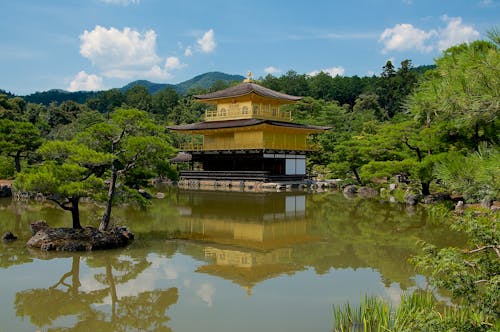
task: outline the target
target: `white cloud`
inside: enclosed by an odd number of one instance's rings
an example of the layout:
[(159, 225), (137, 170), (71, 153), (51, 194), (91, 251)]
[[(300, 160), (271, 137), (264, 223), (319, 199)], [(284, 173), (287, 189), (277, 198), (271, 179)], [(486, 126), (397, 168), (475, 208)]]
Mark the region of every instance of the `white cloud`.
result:
[(208, 307), (212, 307), (213, 303), (213, 297), (215, 293), (215, 287), (211, 284), (207, 283), (203, 283), (197, 290), (196, 294), (206, 303), (207, 303)]
[(99, 0), (102, 2), (107, 4), (118, 5), (128, 6), (130, 4), (139, 4), (140, 2), (140, 0)]
[(157, 65), (156, 65), (152, 67), (152, 68), (145, 72), (141, 72), (136, 74), (135, 76), (140, 77), (138, 76), (143, 77), (149, 79), (163, 79), (165, 80), (170, 79), (174, 76), (165, 68), (161, 68)]
[(70, 83), (67, 90), (72, 92), (75, 91), (95, 91), (104, 89), (103, 83), (103, 79), (96, 75), (92, 74), (88, 74), (84, 71), (80, 71), (74, 78)]
[(179, 268), (174, 264), (167, 264), (163, 269), (164, 272), (167, 279), (168, 280), (174, 280), (178, 279), (179, 275)]
[(445, 15), (441, 17), (443, 21), (447, 22), (446, 28), (440, 30), (439, 34), (438, 49), (441, 51), (446, 49), (454, 45), (466, 42), (470, 42), (479, 38), (479, 32), (475, 30), (472, 26), (462, 24), (462, 17), (449, 17)]
[(201, 38), (197, 40), (197, 43), (203, 53), (210, 53), (214, 51), (216, 47), (216, 45), (214, 33), (213, 29), (211, 29), (204, 33), (204, 34)]
[(98, 68), (102, 71), (104, 76), (118, 78), (125, 78), (140, 77), (143, 73), (152, 75), (156, 77), (164, 77), (169, 76), (165, 73), (160, 73), (158, 65), (163, 61), (156, 53), (156, 34), (153, 30), (149, 30), (142, 34), (142, 33), (127, 27), (121, 30), (112, 27), (108, 29), (97, 25), (93, 30), (89, 31), (85, 30), (80, 37), (81, 42), (80, 49), (80, 53), (83, 57), (87, 58)]
[(264, 72), (267, 74), (272, 74), (270, 75), (274, 74), (282, 72), (281, 71), (281, 70), (273, 66), (269, 66), (269, 67), (264, 68)]
[(409, 5), (413, 4), (413, 0), (402, 0), (403, 3)]
[(320, 73), (321, 72), (328, 74), (333, 77), (339, 76), (343, 76), (345, 72), (345, 70), (343, 67), (339, 66), (340, 67), (335, 67), (327, 68), (319, 70), (314, 70), (307, 74), (310, 76), (314, 76)]
[(401, 289), (397, 284), (393, 283), (390, 287), (387, 287), (384, 289), (387, 297), (392, 305), (397, 306), (401, 303), (401, 297), (403, 293)]
[(171, 56), (173, 57), (167, 57), (165, 64), (165, 69), (167, 70), (171, 70), (180, 69), (186, 66), (185, 64), (181, 63), (178, 57)]
[[(217, 44), (215, 38), (214, 30), (211, 29), (203, 33), (202, 37), (197, 39), (195, 45), (188, 45), (184, 50), (184, 56), (188, 57), (193, 56), (194, 52), (211, 53), (215, 51)], [(196, 35), (200, 35), (198, 31), (193, 33)]]
[(392, 28), (387, 28), (380, 36), (379, 41), (383, 43), (384, 47), (382, 51), (384, 54), (390, 51), (403, 51), (416, 50), (425, 53), (435, 50), (441, 51), (455, 45), (466, 42), (470, 42), (479, 38), (480, 34), (470, 25), (462, 24), (462, 17), (449, 17), (445, 15), (440, 18), (447, 23), (446, 28), (431, 29), (427, 31), (419, 29), (410, 24), (397, 24)]
[(434, 48), (431, 46), (426, 44), (427, 41), (437, 33), (433, 29), (428, 32), (414, 27), (412, 24), (397, 24), (392, 28), (388, 28), (384, 30), (379, 39), (384, 45), (383, 53), (396, 50), (397, 51), (405, 51), (413, 49), (416, 49), (421, 52), (429, 52)]

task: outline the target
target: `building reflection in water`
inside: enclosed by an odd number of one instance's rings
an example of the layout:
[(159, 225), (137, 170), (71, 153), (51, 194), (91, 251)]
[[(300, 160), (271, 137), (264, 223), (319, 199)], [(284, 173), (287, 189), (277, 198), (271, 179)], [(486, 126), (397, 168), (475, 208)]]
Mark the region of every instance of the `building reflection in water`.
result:
[(244, 288), (250, 296), (254, 284), (285, 273), (293, 273), (304, 268), (292, 262), (293, 247), (298, 244), (317, 241), (319, 239), (308, 234), (308, 224), (306, 212), (306, 194), (298, 192), (268, 193), (208, 192), (186, 192), (179, 193), (186, 205), (179, 206), (179, 212), (183, 215), (180, 238), (202, 243), (204, 256), (210, 263), (197, 268), (197, 272), (210, 274), (235, 282)]

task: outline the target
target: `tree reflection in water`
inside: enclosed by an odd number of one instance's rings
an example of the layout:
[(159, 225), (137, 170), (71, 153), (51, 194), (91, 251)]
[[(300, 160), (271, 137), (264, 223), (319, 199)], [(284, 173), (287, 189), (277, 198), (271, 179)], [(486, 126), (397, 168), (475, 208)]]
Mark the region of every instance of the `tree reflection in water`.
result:
[(117, 292), (117, 285), (122, 284), (134, 279), (151, 264), (144, 257), (140, 258), (132, 257), (97, 255), (88, 258), (87, 265), (96, 268), (104, 268), (104, 273), (94, 275), (99, 284), (96, 290), (88, 291), (81, 291), (80, 272), (81, 256), (73, 255), (72, 260), (71, 270), (63, 275), (55, 284), (48, 288), (32, 289), (16, 293), (15, 302), (16, 315), (20, 317), (28, 317), (33, 324), (40, 328), (51, 326), (45, 331), (172, 331), (166, 324), (170, 319), (166, 312), (170, 306), (178, 302), (178, 291), (175, 287), (164, 290), (145, 291), (133, 296), (120, 296)]

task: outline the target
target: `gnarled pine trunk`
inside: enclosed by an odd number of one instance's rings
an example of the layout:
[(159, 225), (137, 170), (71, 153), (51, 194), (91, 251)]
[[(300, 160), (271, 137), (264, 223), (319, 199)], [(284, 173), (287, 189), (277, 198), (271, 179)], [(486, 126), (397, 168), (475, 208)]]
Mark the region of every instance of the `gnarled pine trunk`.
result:
[(116, 185), (117, 177), (118, 176), (116, 168), (113, 164), (111, 170), (112, 172), (111, 181), (109, 185), (108, 194), (108, 199), (107, 199), (105, 212), (101, 220), (101, 222), (99, 226), (99, 230), (103, 231), (108, 229), (108, 228), (110, 221), (112, 205), (114, 197)]
[(78, 196), (74, 196), (70, 198), (71, 205), (70, 209), (72, 216), (72, 218), (73, 228), (77, 229), (81, 229), (82, 227), (80, 223), (79, 206), (79, 198)]

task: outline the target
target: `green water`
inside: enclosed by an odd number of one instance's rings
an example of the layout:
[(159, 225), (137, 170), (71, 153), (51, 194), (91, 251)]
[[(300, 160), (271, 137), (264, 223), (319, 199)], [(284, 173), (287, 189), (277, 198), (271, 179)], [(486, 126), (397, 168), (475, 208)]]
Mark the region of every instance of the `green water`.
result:
[[(310, 194), (303, 192), (257, 193), (182, 191), (164, 187), (165, 199), (154, 199), (149, 209), (141, 210), (133, 207), (115, 208), (113, 215), (117, 223), (129, 226), (136, 235), (136, 240), (128, 248), (102, 252), (71, 254), (38, 252), (27, 249), (24, 245), (30, 236), (29, 223), (43, 218), (53, 226), (70, 226), (70, 215), (47, 202), (26, 204), (5, 199), (0, 200), (0, 234), (12, 231), (21, 238), (12, 244), (0, 243), (0, 331), (302, 331), (330, 331), (332, 326), (332, 305), (346, 302), (357, 303), (365, 293), (384, 297), (397, 304), (402, 292), (427, 287), (425, 277), (417, 274), (407, 260), (410, 256), (418, 253), (418, 239), (442, 245), (458, 243), (458, 236), (428, 220), (424, 210), (407, 210), (404, 206), (367, 200), (349, 200), (334, 192)], [(103, 209), (91, 205), (83, 206), (82, 224), (96, 224)]]

